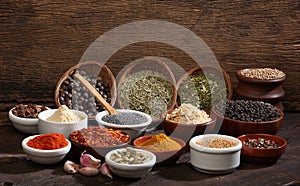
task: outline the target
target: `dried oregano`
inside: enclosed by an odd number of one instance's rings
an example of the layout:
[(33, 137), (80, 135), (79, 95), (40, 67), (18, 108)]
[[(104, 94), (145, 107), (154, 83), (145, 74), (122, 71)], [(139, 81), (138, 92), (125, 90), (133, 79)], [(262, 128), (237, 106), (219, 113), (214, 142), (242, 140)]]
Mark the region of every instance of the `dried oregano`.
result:
[(129, 109), (140, 111), (151, 115), (153, 119), (159, 118), (160, 114), (168, 109), (172, 103), (173, 92), (173, 88), (171, 83), (167, 80), (165, 76), (158, 72), (149, 70), (143, 70), (138, 72), (130, 74), (121, 85), (119, 88), (118, 95), (123, 107)]
[(178, 100), (179, 104), (186, 103), (192, 104), (193, 105), (200, 109), (210, 111), (213, 104), (218, 103), (218, 102), (222, 100), (226, 100), (228, 93), (228, 92), (224, 79), (221, 78), (215, 74), (211, 73), (207, 73), (206, 75), (203, 73), (202, 73), (195, 75), (191, 75), (181, 83), (181, 84), (178, 91)]

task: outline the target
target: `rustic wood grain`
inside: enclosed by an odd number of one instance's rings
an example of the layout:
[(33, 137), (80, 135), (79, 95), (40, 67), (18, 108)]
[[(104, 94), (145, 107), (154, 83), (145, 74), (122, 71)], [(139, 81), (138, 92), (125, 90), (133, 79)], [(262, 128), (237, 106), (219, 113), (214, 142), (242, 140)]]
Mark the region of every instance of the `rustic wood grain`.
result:
[[(50, 106), (55, 106), (54, 99), (54, 89), (59, 78), (67, 69), (79, 62), (86, 49), (100, 36), (106, 32), (118, 26), (135, 21), (146, 20), (162, 20), (172, 22), (191, 30), (203, 39), (215, 54), (220, 64), (231, 76), (234, 87), (238, 84), (234, 73), (241, 68), (256, 67), (270, 67), (282, 69), (288, 75), (284, 86), (286, 96), (283, 101), (286, 111), (300, 111), (299, 74), (300, 65), (299, 61), (300, 57), (300, 1), (296, 0), (276, 1), (233, 1), (226, 0), (204, 1), (188, 1), (182, 2), (174, 1), (96, 1), (92, 0), (84, 1), (62, 1), (37, 0), (33, 1), (1, 1), (0, 10), (0, 111), (7, 112), (14, 104), (24, 102), (45, 103)], [(187, 70), (196, 65), (189, 55), (178, 49), (161, 43), (151, 42), (144, 42), (128, 46), (115, 53), (109, 60), (107, 64), (116, 76), (123, 66), (136, 59), (149, 55), (169, 58)]]

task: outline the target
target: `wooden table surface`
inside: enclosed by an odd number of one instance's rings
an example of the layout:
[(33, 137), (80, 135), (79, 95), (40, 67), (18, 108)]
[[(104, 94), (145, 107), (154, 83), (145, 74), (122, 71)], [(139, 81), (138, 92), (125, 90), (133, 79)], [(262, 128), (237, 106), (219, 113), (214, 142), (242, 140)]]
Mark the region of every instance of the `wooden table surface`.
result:
[(23, 134), (12, 127), (10, 123), (2, 123), (0, 133), (0, 185), (65, 185), (147, 185), (236, 185), (286, 185), (300, 185), (300, 127), (299, 123), (300, 117), (300, 113), (286, 113), (285, 116), (282, 129), (277, 134), (287, 140), (288, 145), (285, 153), (276, 164), (267, 166), (251, 164), (241, 161), (240, 166), (233, 173), (224, 175), (210, 175), (202, 173), (196, 171), (189, 162), (189, 153), (184, 154), (176, 164), (167, 166), (154, 167), (150, 173), (146, 177), (139, 179), (125, 179), (115, 176), (112, 180), (101, 175), (93, 177), (86, 177), (79, 174), (70, 175), (64, 172), (63, 167), (63, 162), (53, 165), (42, 165), (36, 164), (28, 160), (22, 150), (21, 146), (21, 142), (27, 135)]

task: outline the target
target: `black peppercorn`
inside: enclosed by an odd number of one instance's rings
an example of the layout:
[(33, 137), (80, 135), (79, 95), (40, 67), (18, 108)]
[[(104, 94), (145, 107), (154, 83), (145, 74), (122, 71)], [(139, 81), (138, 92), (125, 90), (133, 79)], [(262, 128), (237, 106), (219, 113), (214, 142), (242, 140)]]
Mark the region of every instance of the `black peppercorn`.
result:
[[(73, 74), (76, 72), (74, 72), (67, 78), (62, 83), (59, 92), (59, 98), (60, 104), (65, 104), (68, 108), (83, 111), (89, 116), (93, 116), (98, 112), (105, 110), (105, 109), (100, 102), (94, 99), (94, 97), (79, 81), (74, 79)], [(100, 93), (105, 100), (109, 103), (111, 102), (111, 97), (109, 84), (105, 82), (104, 83), (100, 77), (92, 78), (94, 77), (89, 77), (84, 71), (80, 70), (81, 71), (75, 71), (79, 73), (83, 76), (83, 77), (93, 85), (95, 85), (96, 90)]]
[(224, 117), (227, 117), (231, 119), (250, 122), (260, 122), (271, 121), (275, 120), (280, 117), (280, 113), (278, 109), (274, 106), (268, 103), (265, 103), (261, 101), (243, 100), (228, 100), (225, 102), (223, 102), (217, 105), (215, 109), (217, 113), (221, 114), (224, 113)]

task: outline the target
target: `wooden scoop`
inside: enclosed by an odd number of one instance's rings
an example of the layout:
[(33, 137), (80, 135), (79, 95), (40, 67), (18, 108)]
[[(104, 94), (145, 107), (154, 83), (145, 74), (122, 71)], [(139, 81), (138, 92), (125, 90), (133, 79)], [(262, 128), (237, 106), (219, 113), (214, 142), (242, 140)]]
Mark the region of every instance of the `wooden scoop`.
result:
[(109, 113), (110, 114), (117, 114), (118, 112), (107, 102), (105, 100), (93, 86), (87, 81), (84, 77), (77, 73), (75, 73), (74, 76), (75, 77), (92, 93), (100, 102), (106, 109)]

